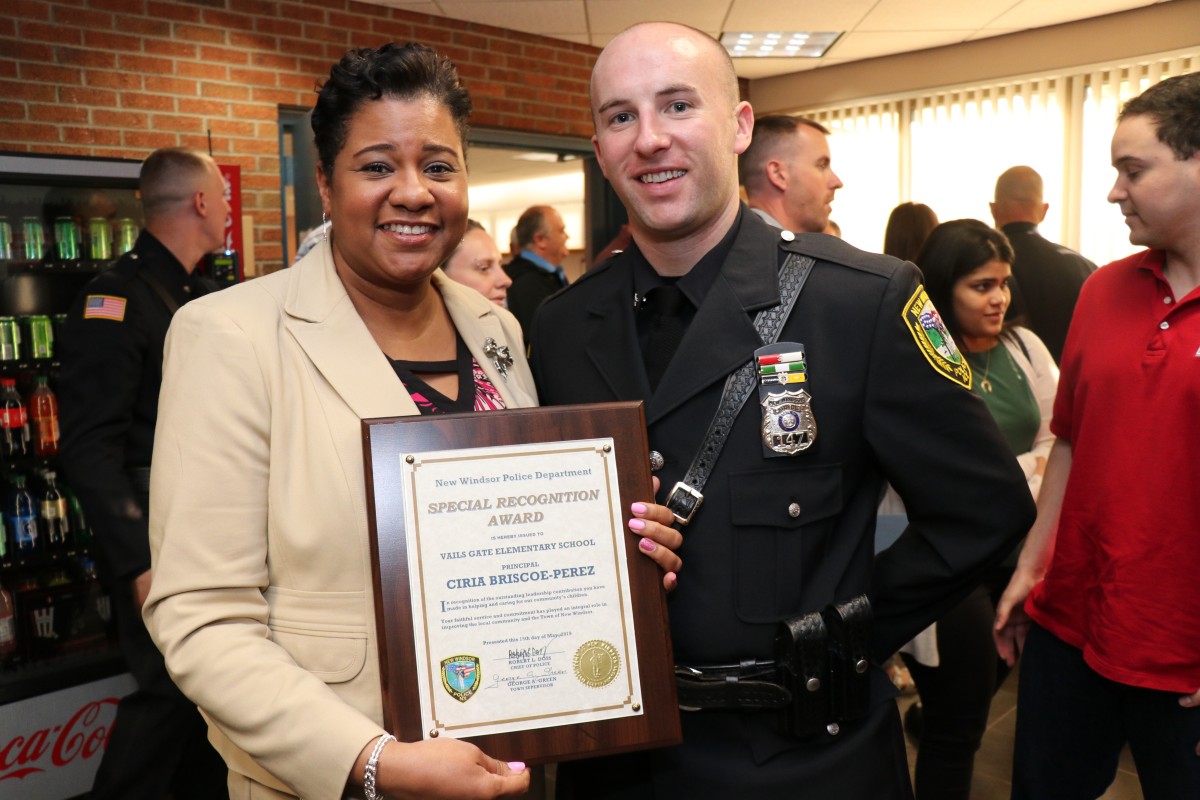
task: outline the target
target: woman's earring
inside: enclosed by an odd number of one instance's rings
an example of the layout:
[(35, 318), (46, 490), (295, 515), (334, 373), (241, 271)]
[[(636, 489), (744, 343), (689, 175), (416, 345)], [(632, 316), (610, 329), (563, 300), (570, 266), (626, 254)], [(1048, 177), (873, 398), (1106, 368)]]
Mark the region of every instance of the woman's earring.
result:
[(327, 215), (323, 210), (322, 217), (322, 239), (327, 242), (328, 238), (329, 220)]

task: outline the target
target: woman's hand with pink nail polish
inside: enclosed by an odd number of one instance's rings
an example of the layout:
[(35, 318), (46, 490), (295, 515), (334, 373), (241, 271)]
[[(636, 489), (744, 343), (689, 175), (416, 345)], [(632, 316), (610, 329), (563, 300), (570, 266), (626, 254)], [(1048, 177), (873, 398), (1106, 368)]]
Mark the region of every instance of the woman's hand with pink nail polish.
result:
[(677, 574), (683, 564), (676, 551), (682, 544), (682, 534), (672, 526), (674, 518), (670, 510), (663, 506), (652, 503), (637, 502), (630, 505), (630, 510), (633, 516), (628, 522), (629, 529), (640, 537), (639, 550), (646, 556), (655, 561), (664, 572), (663, 585), (666, 591), (673, 590), (677, 582)]

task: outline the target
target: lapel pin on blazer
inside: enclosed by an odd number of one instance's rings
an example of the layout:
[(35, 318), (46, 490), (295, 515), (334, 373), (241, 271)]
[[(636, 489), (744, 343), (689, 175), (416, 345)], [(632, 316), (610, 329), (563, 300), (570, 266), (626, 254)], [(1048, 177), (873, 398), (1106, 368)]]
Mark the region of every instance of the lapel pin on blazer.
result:
[(508, 368), (512, 366), (513, 360), (510, 350), (507, 345), (500, 345), (491, 337), (487, 337), (484, 342), (483, 351), (485, 356), (489, 358), (505, 381), (508, 379)]

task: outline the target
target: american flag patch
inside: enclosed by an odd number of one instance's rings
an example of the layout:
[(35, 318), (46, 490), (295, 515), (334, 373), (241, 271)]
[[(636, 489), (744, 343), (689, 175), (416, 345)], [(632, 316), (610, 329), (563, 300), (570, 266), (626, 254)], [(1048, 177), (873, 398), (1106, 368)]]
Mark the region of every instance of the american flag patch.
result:
[(90, 295), (86, 298), (83, 319), (110, 319), (118, 322), (123, 321), (127, 302), (125, 298), (103, 295)]

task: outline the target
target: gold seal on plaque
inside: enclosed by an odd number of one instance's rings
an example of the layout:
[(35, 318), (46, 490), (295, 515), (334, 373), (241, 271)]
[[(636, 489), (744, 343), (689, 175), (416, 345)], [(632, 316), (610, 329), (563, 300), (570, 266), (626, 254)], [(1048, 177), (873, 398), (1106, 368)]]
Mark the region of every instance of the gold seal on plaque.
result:
[(620, 671), (620, 657), (614, 646), (604, 640), (591, 640), (580, 646), (574, 657), (574, 666), (575, 674), (579, 681), (588, 686), (598, 688), (608, 685), (616, 678)]

